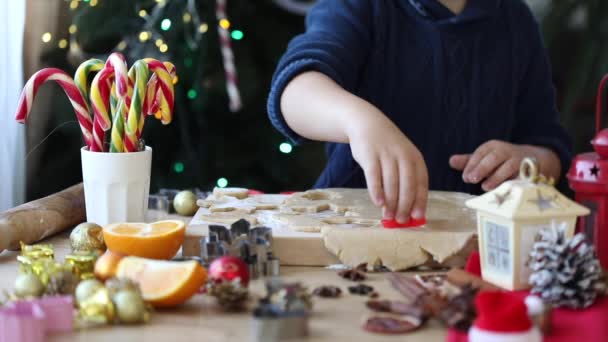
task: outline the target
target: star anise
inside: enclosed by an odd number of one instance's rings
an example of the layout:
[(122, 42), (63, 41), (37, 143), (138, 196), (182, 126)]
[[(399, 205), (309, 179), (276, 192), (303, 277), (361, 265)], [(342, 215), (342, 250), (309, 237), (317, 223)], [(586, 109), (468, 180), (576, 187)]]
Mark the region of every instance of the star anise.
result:
[(321, 286), (314, 289), (313, 292), (314, 295), (324, 298), (336, 298), (341, 296), (342, 291), (339, 287), (333, 286)]
[(352, 286), (348, 287), (349, 292), (352, 294), (360, 295), (365, 296), (369, 295), (374, 292), (374, 288), (371, 286), (363, 284), (358, 284), (360, 285)]
[(357, 282), (360, 281), (366, 280), (367, 276), (362, 272), (356, 269), (348, 269), (339, 272), (338, 275), (345, 279)]

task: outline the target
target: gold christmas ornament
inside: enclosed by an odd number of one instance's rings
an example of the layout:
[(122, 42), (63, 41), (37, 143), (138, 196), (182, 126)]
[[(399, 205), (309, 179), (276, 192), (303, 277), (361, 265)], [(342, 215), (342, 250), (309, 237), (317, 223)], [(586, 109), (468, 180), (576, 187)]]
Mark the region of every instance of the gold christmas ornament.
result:
[(44, 293), (45, 287), (37, 276), (33, 274), (21, 274), (16, 278), (14, 286), (14, 291), (16, 296), (20, 298), (35, 297), (39, 297)]
[(54, 258), (54, 248), (52, 244), (48, 244), (27, 245), (20, 241), (21, 249), (21, 255), (30, 259), (35, 260), (43, 258)]
[(106, 248), (103, 236), (103, 231), (102, 227), (94, 223), (85, 222), (80, 224), (73, 229), (70, 235), (70, 240), (72, 251), (74, 252), (78, 251), (95, 252), (100, 255), (104, 252)]
[(192, 191), (186, 190), (178, 193), (175, 197), (173, 201), (173, 205), (177, 213), (184, 216), (193, 216), (198, 209), (197, 203), (197, 197)]
[(131, 290), (122, 290), (115, 294), (112, 298), (116, 313), (116, 317), (120, 323), (125, 323), (129, 324), (142, 323), (148, 320), (149, 313), (148, 312), (145, 304), (141, 296), (138, 292)]
[(74, 274), (81, 280), (89, 279), (94, 278), (94, 269), (95, 263), (97, 259), (97, 254), (94, 252), (78, 251), (71, 254), (65, 256), (65, 263), (71, 266)]
[(53, 273), (49, 275), (49, 279), (46, 286), (45, 295), (49, 295), (53, 296), (58, 295), (74, 295), (75, 289), (78, 283), (79, 279), (71, 270), (67, 269), (63, 269)]
[[(95, 285), (87, 286), (87, 292), (83, 291), (79, 294), (80, 285), (78, 286), (76, 291), (78, 300), (78, 318), (82, 321), (89, 323), (100, 324), (104, 324), (113, 323), (115, 316), (115, 308), (113, 303), (106, 288), (98, 282), (99, 288)], [(91, 281), (93, 280), (86, 280), (83, 282)]]
[(102, 283), (95, 279), (88, 279), (79, 283), (76, 288), (75, 295), (76, 303), (80, 304), (82, 302), (86, 300), (92, 296), (97, 290), (104, 287)]
[(113, 298), (118, 293), (122, 291), (129, 291), (134, 292), (140, 295), (140, 290), (139, 285), (130, 279), (126, 278), (113, 278), (106, 281), (105, 285), (108, 290), (111, 297)]

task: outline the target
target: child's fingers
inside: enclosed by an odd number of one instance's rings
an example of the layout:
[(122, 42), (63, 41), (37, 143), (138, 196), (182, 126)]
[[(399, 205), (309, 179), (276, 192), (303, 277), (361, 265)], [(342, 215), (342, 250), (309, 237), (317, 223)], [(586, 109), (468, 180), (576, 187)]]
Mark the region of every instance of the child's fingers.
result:
[(449, 164), (452, 168), (460, 171), (464, 170), (471, 156), (471, 154), (462, 154), (458, 155), (455, 155), (451, 156), (449, 160)]
[(511, 158), (504, 163), (482, 184), (482, 188), (484, 191), (488, 191), (492, 190), (505, 181), (512, 178), (518, 171), (520, 162), (517, 158)]
[(505, 161), (509, 159), (508, 155), (499, 150), (494, 150), (489, 153), (487, 153), (484, 157), (474, 169), (470, 171), (469, 178), (472, 183), (477, 183), (486, 178), (495, 170), (501, 166)]
[(385, 210), (384, 215), (386, 219), (393, 219), (395, 215), (399, 193), (399, 171), (396, 161), (389, 158), (382, 161), (382, 182), (384, 191), (385, 199), (385, 205), (384, 203)]
[(370, 165), (364, 168), (364, 172), (366, 180), (368, 191), (373, 203), (377, 206), (382, 206), (384, 203), (384, 193), (382, 187), (381, 173), (381, 169), (379, 161), (375, 160), (374, 162), (370, 163)]
[(476, 183), (480, 180), (474, 180), (471, 173), (478, 165), (485, 156), (492, 150), (495, 143), (494, 141), (490, 141), (485, 143), (478, 147), (470, 157), (465, 168), (463, 172), (463, 180), (466, 182), (471, 182)]
[(412, 218), (419, 219), (424, 218), (426, 214), (426, 210), (428, 194), (428, 171), (424, 163), (419, 164), (421, 165), (417, 165), (417, 170), (416, 174), (417, 178), (416, 184), (417, 184), (416, 196), (411, 214)]
[(397, 222), (402, 223), (406, 222), (409, 219), (411, 210), (415, 199), (417, 186), (416, 181), (416, 170), (413, 163), (406, 161), (401, 161), (399, 168), (399, 192), (398, 205), (396, 217)]

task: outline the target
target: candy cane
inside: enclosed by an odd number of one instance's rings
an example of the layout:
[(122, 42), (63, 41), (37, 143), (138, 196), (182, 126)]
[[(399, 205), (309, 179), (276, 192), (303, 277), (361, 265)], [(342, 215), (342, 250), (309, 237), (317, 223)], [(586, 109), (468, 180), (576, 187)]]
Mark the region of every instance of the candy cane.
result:
[(114, 70), (117, 94), (119, 98), (123, 98), (127, 96), (128, 88), (128, 73), (126, 61), (125, 56), (118, 52), (113, 52), (115, 53), (110, 54), (108, 58), (106, 63), (106, 67), (110, 66)]
[(142, 115), (143, 104), (146, 94), (146, 86), (148, 81), (149, 75), (148, 67), (144, 61), (138, 60), (129, 71), (130, 78), (134, 80), (133, 95), (132, 94), (131, 104), (128, 111), (127, 120), (125, 127), (125, 131), (124, 148), (126, 152), (133, 152), (138, 151), (138, 135), (139, 121)]
[(26, 122), (32, 107), (33, 101), (40, 86), (47, 81), (55, 81), (61, 86), (68, 97), (73, 107), (83, 135), (86, 146), (90, 147), (92, 143), (92, 122), (87, 103), (72, 78), (66, 73), (59, 69), (53, 68), (46, 68), (37, 72), (29, 79), (25, 85), (20, 98), (15, 116), (16, 121), (22, 123)]
[(125, 122), (125, 118), (127, 114), (127, 107), (124, 99), (119, 99), (116, 108), (116, 112), (113, 118), (113, 122), (112, 126), (111, 135), (110, 152), (125, 152), (124, 144), (125, 136), (124, 126)]
[(158, 83), (162, 96), (156, 96), (156, 100), (160, 100), (159, 105), (161, 113), (161, 122), (165, 125), (169, 124), (172, 120), (174, 103), (174, 89), (173, 80), (165, 65), (156, 59), (146, 58), (142, 60), (147, 64), (150, 71), (158, 77)]
[[(162, 91), (160, 88), (156, 74), (153, 74), (148, 83), (145, 105), (145, 115), (154, 115), (158, 112), (162, 95)], [(172, 63), (168, 62), (163, 62), (163, 64), (169, 73), (171, 77), (172, 83), (175, 84), (177, 79), (176, 68)]]
[[(229, 107), (232, 112), (235, 112), (240, 110), (242, 106), (241, 99), (238, 87), (238, 79), (234, 61), (234, 54), (233, 54), (231, 42), (228, 30), (223, 28), (218, 24), (218, 33), (220, 42), (224, 68), (226, 77), (226, 87), (229, 99)], [(216, 17), (219, 23), (222, 19), (226, 19), (226, 0), (216, 0)]]
[(77, 69), (75, 73), (74, 78), (75, 83), (84, 99), (87, 100), (88, 98), (88, 77), (90, 73), (100, 71), (104, 66), (104, 61), (97, 59), (89, 59), (81, 64)]
[(114, 76), (114, 71), (106, 65), (94, 78), (91, 85), (90, 100), (94, 115), (93, 128), (93, 143), (90, 150), (96, 152), (101, 152), (105, 151), (104, 143), (105, 141), (105, 132), (111, 128), (111, 120), (108, 111), (108, 106), (111, 89), (111, 81)]

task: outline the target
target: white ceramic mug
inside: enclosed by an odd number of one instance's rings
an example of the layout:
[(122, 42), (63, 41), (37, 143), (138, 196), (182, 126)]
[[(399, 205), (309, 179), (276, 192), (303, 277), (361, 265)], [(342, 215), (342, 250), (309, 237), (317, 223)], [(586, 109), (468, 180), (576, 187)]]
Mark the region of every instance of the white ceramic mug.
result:
[(81, 156), (84, 188), (86, 207), (87, 221), (103, 225), (120, 222), (144, 222), (148, 204), (151, 171), (152, 149), (146, 145), (145, 151), (128, 153), (91, 152), (85, 146), (81, 150)]

